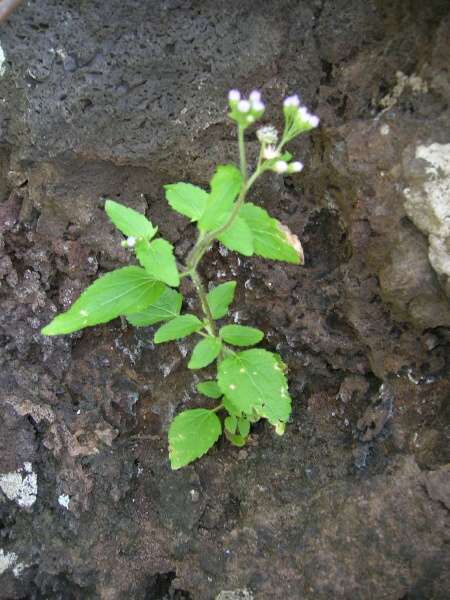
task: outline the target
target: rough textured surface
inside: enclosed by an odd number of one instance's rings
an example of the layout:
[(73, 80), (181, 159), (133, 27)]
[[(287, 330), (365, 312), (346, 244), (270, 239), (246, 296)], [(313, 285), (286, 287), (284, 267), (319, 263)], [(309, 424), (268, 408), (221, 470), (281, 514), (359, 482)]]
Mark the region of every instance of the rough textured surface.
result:
[[(444, 161), (450, 135), (450, 9), (446, 1), (423, 2), (287, 0), (247, 4), (242, 2), (111, 0), (106, 8), (102, 1), (43, 0), (25, 2), (0, 30), (0, 284), (0, 598), (136, 600), (240, 598), (445, 600), (449, 590), (449, 324), (445, 188), (449, 178), (435, 160)], [(216, 163), (235, 159), (234, 131), (225, 118), (225, 96), (229, 87), (260, 88), (269, 102), (279, 104), (285, 93), (298, 90), (322, 119), (321, 129), (292, 148), (307, 165), (303, 175), (290, 179), (266, 177), (253, 195), (302, 239), (307, 262), (303, 268), (241, 258), (216, 248), (210, 253), (202, 274), (211, 281), (239, 278), (233, 319), (268, 331), (267, 348), (279, 350), (288, 366), (295, 413), (283, 439), (261, 425), (254, 429), (249, 446), (239, 451), (224, 442), (194, 466), (172, 473), (168, 467), (166, 431), (172, 416), (184, 406), (202, 405), (195, 393), (195, 376), (184, 367), (191, 342), (154, 347), (151, 329), (123, 329), (119, 322), (62, 338), (43, 338), (38, 332), (56, 311), (67, 307), (96, 275), (126, 262), (127, 256), (101, 207), (108, 195), (147, 213), (182, 256), (193, 240), (192, 227), (166, 207), (161, 185), (182, 179), (205, 185)], [(439, 233), (428, 227), (430, 211), (439, 215)], [(190, 289), (185, 289), (192, 310), (196, 309)], [(275, 111), (267, 116), (279, 125)]]

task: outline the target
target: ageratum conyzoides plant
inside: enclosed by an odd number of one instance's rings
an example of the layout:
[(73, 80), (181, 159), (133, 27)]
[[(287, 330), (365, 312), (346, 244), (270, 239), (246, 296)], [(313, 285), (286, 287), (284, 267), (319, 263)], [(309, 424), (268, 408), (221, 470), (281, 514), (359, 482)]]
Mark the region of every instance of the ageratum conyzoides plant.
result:
[[(246, 198), (258, 177), (269, 171), (282, 175), (298, 174), (304, 167), (285, 150), (286, 143), (318, 126), (319, 119), (302, 106), (297, 95), (286, 98), (283, 105), (284, 129), (281, 137), (273, 126), (264, 126), (257, 130), (259, 154), (252, 173), (247, 162), (244, 134), (266, 112), (259, 91), (252, 91), (247, 100), (236, 89), (229, 92), (229, 116), (236, 123), (239, 154), (239, 168), (231, 164), (218, 166), (211, 180), (209, 192), (189, 183), (180, 182), (165, 186), (166, 199), (172, 209), (190, 219), (198, 229), (197, 241), (181, 265), (176, 262), (172, 244), (157, 235), (158, 229), (142, 214), (111, 200), (106, 201), (105, 210), (112, 222), (126, 238), (121, 244), (134, 254), (139, 265), (126, 266), (101, 276), (81, 294), (68, 311), (55, 317), (41, 332), (45, 335), (62, 335), (110, 321), (120, 316), (125, 317), (131, 325), (139, 327), (161, 323), (154, 336), (154, 343), (159, 344), (195, 335), (200, 338), (194, 347), (188, 363), (188, 369), (199, 370), (217, 362), (216, 379), (202, 381), (196, 386), (199, 393), (216, 401), (215, 407), (184, 410), (175, 417), (169, 428), (169, 455), (172, 468), (178, 469), (200, 457), (212, 447), (223, 432), (231, 443), (239, 447), (246, 443), (252, 424), (265, 418), (281, 436), (290, 417), (291, 406), (285, 365), (278, 354), (256, 347), (263, 339), (264, 333), (257, 328), (223, 323), (235, 294), (236, 281), (228, 281), (206, 290), (199, 273), (199, 265), (215, 241), (247, 257), (255, 256), (303, 265), (303, 252), (298, 238), (264, 209)], [(183, 296), (177, 289), (182, 278), (189, 278), (199, 298), (202, 314), (182, 313)]]

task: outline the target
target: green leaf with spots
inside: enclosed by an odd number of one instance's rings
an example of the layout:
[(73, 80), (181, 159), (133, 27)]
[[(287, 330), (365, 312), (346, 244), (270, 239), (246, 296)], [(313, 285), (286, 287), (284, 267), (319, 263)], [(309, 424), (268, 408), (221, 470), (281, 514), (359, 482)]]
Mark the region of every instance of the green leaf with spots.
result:
[(146, 271), (156, 279), (160, 280), (170, 286), (175, 287), (179, 286), (180, 280), (175, 258), (173, 252), (173, 247), (170, 243), (163, 239), (158, 239), (149, 243), (145, 240), (139, 241), (136, 245), (135, 249), (137, 258)]
[(225, 222), (232, 208), (234, 202), (240, 191), (243, 182), (241, 172), (233, 165), (221, 165), (217, 169), (211, 181), (211, 190), (205, 211), (198, 223), (199, 227), (201, 231), (212, 231), (222, 226)]
[(115, 226), (127, 237), (142, 238), (148, 241), (153, 238), (157, 231), (157, 228), (153, 227), (152, 223), (142, 214), (130, 208), (111, 200), (107, 200), (105, 203), (105, 210), (108, 216)]
[(262, 349), (251, 349), (236, 354), (223, 360), (218, 366), (218, 382), (222, 391), (236, 409), (250, 415), (255, 411), (258, 415), (267, 419), (274, 425), (279, 421), (286, 422), (290, 416), (291, 408), (291, 400), (288, 393), (287, 380), (280, 366), (279, 359), (274, 354)]
[(189, 183), (180, 183), (165, 185), (166, 198), (171, 208), (181, 214), (190, 218), (193, 222), (198, 220), (204, 212), (210, 195), (202, 189)]
[(192, 356), (188, 364), (188, 368), (193, 369), (198, 369), (206, 367), (216, 359), (220, 352), (222, 343), (220, 338), (209, 336), (197, 343), (193, 351)]
[(157, 331), (155, 335), (154, 340), (156, 344), (183, 338), (202, 329), (203, 328), (203, 324), (195, 315), (187, 314), (186, 315), (182, 315), (175, 318), (161, 326)]
[(100, 277), (80, 295), (68, 311), (57, 316), (41, 331), (45, 335), (52, 335), (67, 334), (91, 326), (107, 322), (119, 316), (132, 312), (138, 312), (144, 310), (161, 296), (165, 288), (164, 284), (156, 280), (140, 267), (132, 266), (121, 268)]
[(245, 203), (240, 210), (239, 216), (244, 219), (251, 231), (253, 238), (254, 253), (265, 258), (284, 261), (295, 264), (299, 264), (303, 263), (303, 253), (298, 241), (291, 236), (291, 240), (278, 221), (270, 216), (267, 211), (251, 203)]
[(227, 314), (229, 306), (232, 302), (234, 298), (236, 283), (235, 281), (230, 281), (219, 285), (211, 290), (207, 295), (208, 304), (214, 319), (219, 319), (223, 317)]
[(180, 315), (183, 297), (180, 293), (166, 286), (163, 293), (156, 301), (156, 302), (147, 307), (144, 311), (125, 315), (130, 324), (139, 327), (152, 325), (162, 321), (167, 321)]
[(215, 444), (222, 432), (222, 426), (220, 420), (214, 411), (198, 408), (185, 411), (176, 416), (172, 422), (169, 429), (169, 456), (172, 469), (176, 470), (194, 461), (203, 455)]
[(262, 340), (264, 336), (263, 332), (256, 328), (238, 325), (226, 325), (220, 329), (219, 333), (225, 342), (237, 346), (251, 346), (256, 344)]
[(197, 384), (196, 387), (198, 392), (210, 398), (219, 399), (223, 394), (221, 390), (216, 381), (210, 380), (212, 381), (205, 381)]
[(218, 236), (218, 240), (225, 246), (230, 249), (238, 252), (245, 256), (252, 256), (254, 251), (253, 242), (253, 236), (251, 231), (245, 220), (242, 217), (238, 216), (230, 227), (225, 230), (225, 232)]

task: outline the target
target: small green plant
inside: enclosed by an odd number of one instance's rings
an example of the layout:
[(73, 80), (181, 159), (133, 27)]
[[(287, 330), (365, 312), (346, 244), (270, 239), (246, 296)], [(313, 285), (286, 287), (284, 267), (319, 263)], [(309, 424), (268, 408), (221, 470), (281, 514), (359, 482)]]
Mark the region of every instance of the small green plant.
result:
[[(67, 334), (123, 316), (134, 326), (147, 326), (162, 322), (153, 339), (158, 344), (183, 338), (195, 334), (201, 337), (194, 348), (188, 364), (189, 369), (198, 370), (217, 362), (217, 377), (197, 384), (198, 392), (219, 402), (214, 408), (197, 408), (183, 411), (174, 418), (169, 430), (169, 453), (172, 469), (178, 469), (202, 456), (214, 445), (223, 431), (230, 442), (241, 448), (246, 442), (252, 424), (264, 417), (281, 436), (292, 411), (285, 366), (279, 355), (262, 348), (248, 348), (260, 343), (265, 334), (256, 328), (234, 324), (218, 326), (217, 321), (226, 316), (234, 297), (236, 281), (229, 281), (216, 286), (207, 293), (200, 277), (198, 267), (205, 254), (216, 240), (228, 248), (249, 257), (253, 255), (303, 265), (303, 252), (298, 238), (260, 207), (246, 200), (249, 191), (257, 179), (267, 171), (283, 174), (299, 173), (304, 166), (284, 150), (285, 145), (297, 136), (318, 126), (319, 119), (301, 105), (297, 95), (284, 99), (284, 130), (280, 140), (274, 126), (264, 126), (257, 131), (260, 149), (254, 171), (249, 174), (244, 141), (245, 130), (261, 118), (265, 110), (260, 93), (254, 90), (246, 100), (236, 89), (229, 93), (230, 117), (237, 125), (240, 168), (230, 164), (218, 167), (211, 180), (209, 192), (189, 183), (176, 183), (165, 186), (166, 198), (171, 208), (197, 224), (198, 238), (182, 265), (177, 265), (172, 244), (161, 238), (155, 238), (158, 230), (144, 215), (111, 200), (106, 200), (105, 209), (112, 222), (127, 237), (121, 244), (135, 253), (139, 266), (127, 266), (102, 276), (83, 292), (68, 311), (55, 317), (41, 332), (45, 335)], [(190, 278), (200, 301), (202, 316), (181, 313), (183, 297), (177, 289), (182, 278)], [(225, 416), (222, 422), (218, 415), (221, 411)]]

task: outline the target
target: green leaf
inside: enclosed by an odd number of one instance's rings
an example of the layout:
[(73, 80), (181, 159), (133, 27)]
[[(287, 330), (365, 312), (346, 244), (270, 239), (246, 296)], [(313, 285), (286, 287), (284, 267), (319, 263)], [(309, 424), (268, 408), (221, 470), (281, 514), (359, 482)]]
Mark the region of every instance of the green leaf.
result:
[(207, 295), (207, 299), (213, 319), (219, 319), (227, 314), (229, 306), (232, 302), (234, 298), (236, 283), (235, 281), (230, 281), (219, 285), (210, 291)]
[(203, 328), (203, 324), (195, 315), (187, 314), (175, 318), (161, 326), (157, 331), (154, 338), (155, 343), (160, 343), (183, 338)]
[(250, 346), (256, 344), (262, 340), (265, 334), (259, 329), (240, 325), (226, 325), (220, 329), (219, 333), (225, 342), (238, 346)]
[(167, 321), (176, 317), (179, 316), (182, 304), (182, 295), (178, 292), (166, 286), (163, 294), (152, 304), (143, 311), (141, 312), (125, 315), (127, 320), (134, 326), (142, 327), (143, 326), (148, 326), (163, 321)]
[(163, 239), (158, 239), (150, 243), (144, 240), (140, 241), (136, 244), (136, 255), (140, 263), (150, 275), (172, 287), (177, 287), (180, 281), (175, 258), (173, 254), (173, 247), (170, 243)]
[(205, 210), (208, 200), (209, 194), (201, 188), (188, 183), (181, 183), (171, 184), (164, 186), (166, 191), (166, 198), (172, 209), (189, 218), (193, 221), (197, 221), (201, 217)]
[(196, 385), (198, 392), (206, 396), (211, 398), (216, 399), (220, 398), (223, 394), (221, 390), (216, 381), (204, 381)]
[(238, 216), (230, 227), (222, 234), (218, 238), (221, 243), (230, 249), (238, 252), (246, 256), (252, 256), (254, 251), (253, 244), (253, 235), (248, 225), (242, 217)]
[(265, 258), (276, 260), (280, 260), (295, 264), (300, 264), (303, 260), (303, 255), (298, 251), (294, 247), (289, 241), (286, 234), (282, 229), (280, 223), (269, 215), (267, 211), (251, 203), (245, 203), (240, 210), (239, 216), (243, 218), (252, 232), (253, 238), (254, 253)]
[(203, 231), (210, 231), (218, 228), (223, 225), (232, 208), (233, 203), (241, 188), (242, 184), (242, 176), (239, 170), (233, 165), (222, 165), (218, 167), (211, 181), (211, 191), (205, 211), (199, 221), (199, 228)]
[(222, 342), (221, 342), (220, 338), (210, 336), (198, 342), (193, 351), (192, 356), (188, 364), (188, 368), (193, 369), (199, 369), (207, 366), (216, 359), (220, 352)]
[(98, 324), (107, 322), (119, 316), (124, 314), (142, 311), (157, 300), (162, 294), (165, 288), (164, 284), (152, 278), (144, 269), (134, 266), (129, 266), (114, 271), (99, 278), (83, 292), (68, 311), (54, 318), (51, 323), (42, 329), (43, 335), (54, 335), (65, 334)]
[(234, 416), (229, 416), (225, 418), (224, 423), (225, 428), (229, 433), (234, 434), (235, 434), (237, 428), (237, 424), (238, 422), (236, 417)]
[(218, 373), (218, 382), (222, 391), (236, 408), (247, 414), (251, 414), (253, 409), (262, 417), (268, 419), (271, 424), (275, 424), (279, 421), (287, 422), (291, 411), (291, 400), (288, 393), (287, 380), (281, 368), (277, 356), (263, 349), (251, 349), (236, 354), (227, 358), (219, 364)]
[(244, 437), (245, 438), (249, 435), (250, 429), (250, 423), (247, 419), (243, 418), (240, 418), (237, 423), (237, 425), (240, 435)]
[(158, 228), (154, 228), (151, 222), (142, 214), (130, 208), (111, 200), (107, 200), (105, 203), (105, 210), (108, 216), (113, 223), (125, 236), (130, 237), (147, 239), (147, 241), (154, 237)]
[(237, 434), (233, 434), (225, 430), (225, 434), (228, 440), (234, 445), (238, 447), (243, 447), (246, 443), (246, 438), (243, 437)]
[(222, 428), (220, 420), (214, 411), (198, 408), (185, 411), (176, 416), (172, 422), (169, 429), (169, 456), (172, 469), (176, 470), (190, 463), (203, 455), (215, 444), (222, 432)]
[[(222, 402), (224, 407), (230, 415), (237, 417), (241, 417), (242, 415), (242, 411), (235, 406), (228, 397), (224, 396)], [(223, 394), (222, 389), (220, 392), (222, 396)]]

